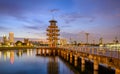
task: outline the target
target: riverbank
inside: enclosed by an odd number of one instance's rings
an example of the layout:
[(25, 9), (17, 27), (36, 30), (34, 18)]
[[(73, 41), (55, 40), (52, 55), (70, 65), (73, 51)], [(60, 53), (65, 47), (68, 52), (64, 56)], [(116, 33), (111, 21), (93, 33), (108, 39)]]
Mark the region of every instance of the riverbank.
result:
[(21, 49), (35, 49), (37, 47), (29, 46), (21, 46), (17, 47), (19, 46), (15, 46), (13, 47), (0, 47), (0, 50), (8, 50)]

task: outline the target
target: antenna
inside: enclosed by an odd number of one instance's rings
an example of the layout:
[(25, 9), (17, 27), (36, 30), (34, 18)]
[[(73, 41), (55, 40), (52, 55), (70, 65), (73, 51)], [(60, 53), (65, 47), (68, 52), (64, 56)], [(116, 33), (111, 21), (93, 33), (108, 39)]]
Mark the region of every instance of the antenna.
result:
[(53, 9), (51, 10), (52, 16), (53, 21), (54, 19), (54, 12), (57, 10)]
[(54, 13), (52, 11), (52, 18), (54, 21)]

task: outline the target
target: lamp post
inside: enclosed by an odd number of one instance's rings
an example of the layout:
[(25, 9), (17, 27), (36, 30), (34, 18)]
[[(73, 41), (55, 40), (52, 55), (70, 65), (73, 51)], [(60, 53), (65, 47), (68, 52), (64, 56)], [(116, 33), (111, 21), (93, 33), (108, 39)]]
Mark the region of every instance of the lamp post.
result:
[(88, 44), (88, 39), (89, 33), (85, 33), (86, 35), (86, 44)]

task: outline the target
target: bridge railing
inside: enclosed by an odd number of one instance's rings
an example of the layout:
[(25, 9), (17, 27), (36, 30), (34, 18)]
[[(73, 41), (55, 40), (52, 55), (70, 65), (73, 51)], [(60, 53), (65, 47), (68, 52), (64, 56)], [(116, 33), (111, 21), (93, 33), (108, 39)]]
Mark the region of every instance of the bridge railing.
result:
[(69, 46), (65, 47), (59, 47), (62, 48), (73, 51), (86, 53), (91, 54), (99, 55), (113, 58), (117, 58), (120, 59), (120, 48), (115, 48), (101, 47), (87, 46), (82, 47), (80, 46)]

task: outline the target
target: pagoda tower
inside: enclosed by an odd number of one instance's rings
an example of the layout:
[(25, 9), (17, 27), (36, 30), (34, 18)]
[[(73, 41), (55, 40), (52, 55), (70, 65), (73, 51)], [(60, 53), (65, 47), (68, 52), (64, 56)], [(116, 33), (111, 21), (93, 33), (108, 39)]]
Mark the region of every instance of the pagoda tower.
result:
[(49, 23), (50, 21), (50, 26), (48, 26), (47, 31), (46, 29), (48, 38), (47, 39), (49, 42), (50, 47), (56, 47), (58, 43), (59, 38), (57, 37), (61, 34), (59, 34), (60, 29), (59, 31), (57, 24), (56, 26), (57, 21), (55, 20), (50, 20)]

